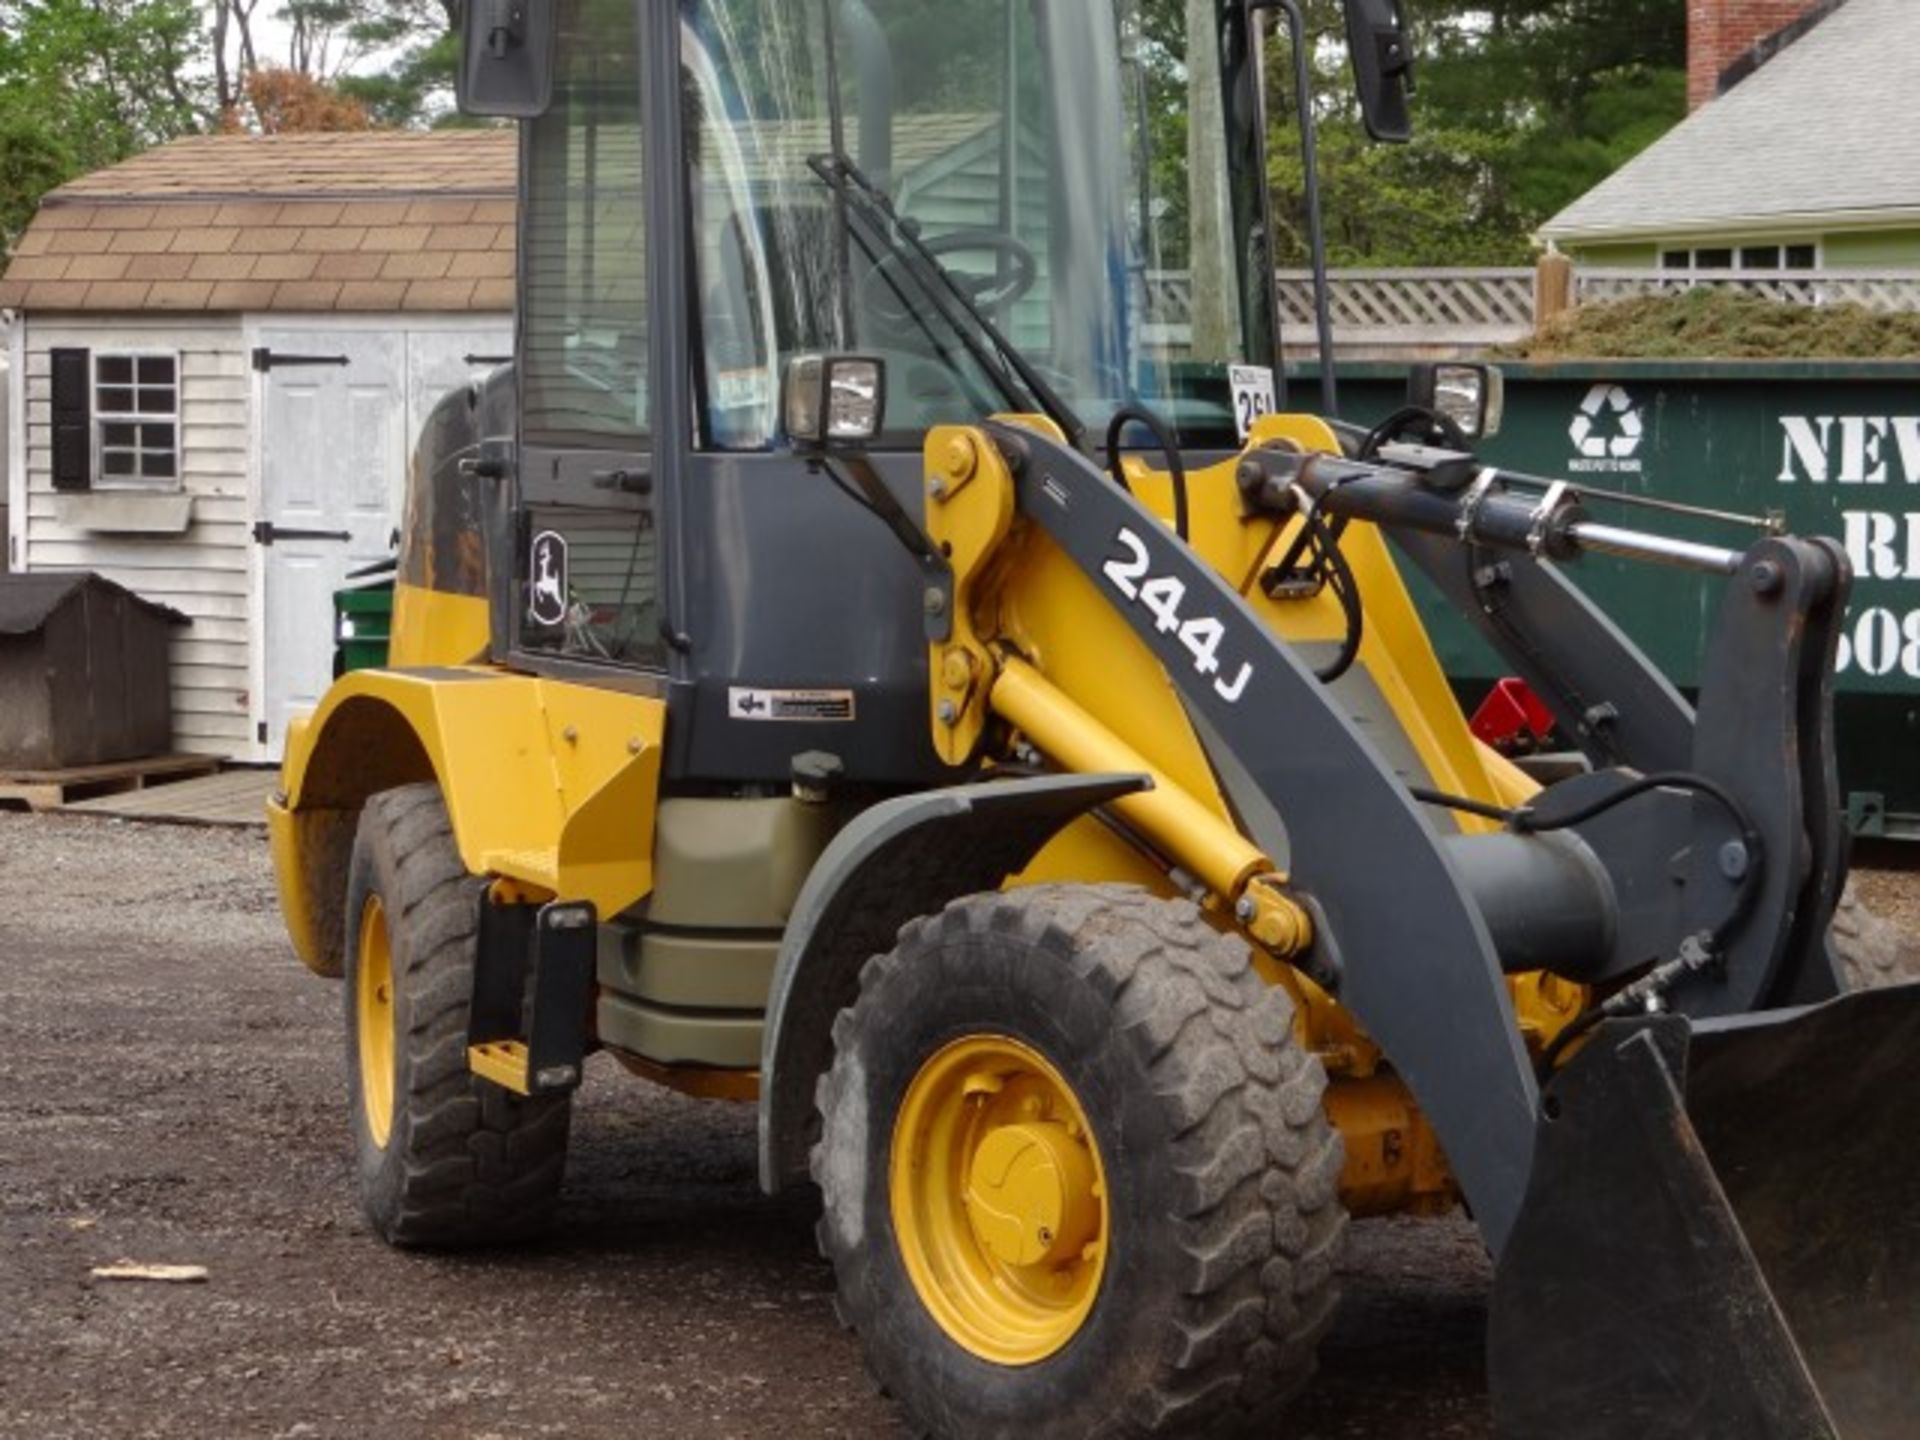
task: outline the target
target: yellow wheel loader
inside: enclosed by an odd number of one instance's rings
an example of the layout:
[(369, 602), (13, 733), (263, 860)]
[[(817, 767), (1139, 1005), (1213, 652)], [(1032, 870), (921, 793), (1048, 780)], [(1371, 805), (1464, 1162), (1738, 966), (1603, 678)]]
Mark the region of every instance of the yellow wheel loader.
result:
[[(565, 1166), (570, 1098), (592, 1053), (685, 1094), (757, 1104), (764, 1188), (817, 1185), (842, 1316), (915, 1432), (956, 1438), (1281, 1433), (1333, 1309), (1348, 1217), (1468, 1208), (1498, 1263), (1488, 1349), (1496, 1420), (1504, 1436), (1895, 1440), (1920, 1426), (1920, 1010), (1909, 987), (1841, 993), (1828, 930), (1847, 866), (1833, 767), (1829, 683), (1850, 577), (1838, 546), (1484, 464), (1498, 377), (1474, 366), (1417, 367), (1407, 409), (1367, 432), (1293, 410), (1284, 391), (1265, 190), (1261, 13), (1287, 0), (467, 0), (460, 90), (468, 111), (520, 121), (519, 290), (515, 363), (435, 409), (410, 477), (390, 667), (346, 675), (292, 734), (269, 819), (283, 905), (298, 954), (342, 987), (361, 1201), (377, 1232), (400, 1246), (481, 1246), (532, 1233), (550, 1218)], [(1405, 574), (1457, 607), (1544, 700), (1587, 764), (1545, 788), (1474, 742), (1423, 633)], [(1566, 576), (1594, 551), (1720, 576), (1697, 704), (1689, 704)], [(1347, 0), (1355, 73), (1374, 130), (1404, 130), (1407, 46), (1394, 0)]]

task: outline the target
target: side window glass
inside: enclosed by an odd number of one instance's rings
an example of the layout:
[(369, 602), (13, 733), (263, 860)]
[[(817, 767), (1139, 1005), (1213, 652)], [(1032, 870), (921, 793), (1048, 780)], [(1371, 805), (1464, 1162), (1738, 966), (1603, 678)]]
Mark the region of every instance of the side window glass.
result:
[(520, 371), (523, 433), (530, 444), (590, 447), (614, 442), (631, 446), (648, 432), (646, 269), (641, 112), (636, 10), (631, 0), (561, 0), (553, 107), (530, 125), (525, 162), (527, 219), (522, 272)]
[(590, 510), (556, 507), (530, 509), (521, 585), (521, 637), (524, 647), (584, 660), (654, 668), (665, 662), (658, 606), (658, 549), (652, 510)]
[(559, 35), (552, 106), (528, 128), (523, 159), (526, 210), (522, 246), (519, 374), (523, 447), (539, 456), (520, 476), (524, 524), (519, 562), (517, 635), (520, 648), (586, 662), (659, 669), (665, 658), (659, 619), (659, 550), (650, 495), (647, 270), (638, 22), (641, 11), (631, 0), (556, 0)]

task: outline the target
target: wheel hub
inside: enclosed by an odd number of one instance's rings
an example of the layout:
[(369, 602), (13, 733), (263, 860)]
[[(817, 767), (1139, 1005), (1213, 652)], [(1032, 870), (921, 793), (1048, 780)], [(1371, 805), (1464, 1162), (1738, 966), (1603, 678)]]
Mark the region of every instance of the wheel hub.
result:
[(954, 1041), (930, 1057), (909, 1084), (896, 1117), (889, 1174), (891, 1211), (902, 1261), (926, 1310), (954, 1342), (983, 1359), (1010, 1366), (1038, 1363), (1067, 1345), (1091, 1313), (1104, 1271), (1109, 1221), (1104, 1175), (1094, 1134), (1075, 1094), (1057, 1068), (1034, 1048), (1012, 1038), (981, 1035)]
[(974, 1153), (965, 1194), (973, 1227), (984, 1247), (1004, 1264), (1022, 1267), (1070, 1259), (1091, 1239), (1100, 1222), (1092, 1158), (1084, 1145), (1077, 1143), (1064, 1123), (1011, 1123), (988, 1132)]

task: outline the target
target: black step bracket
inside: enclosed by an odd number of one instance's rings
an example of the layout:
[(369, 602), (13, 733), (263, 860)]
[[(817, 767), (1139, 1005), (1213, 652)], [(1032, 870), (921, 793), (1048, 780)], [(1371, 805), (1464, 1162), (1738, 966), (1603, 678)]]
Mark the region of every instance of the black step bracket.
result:
[(538, 906), (496, 904), (485, 885), (479, 887), (479, 929), (469, 1021), (469, 1059), (474, 1071), (522, 1095), (566, 1093), (580, 1085), (588, 1042), (588, 1015), (597, 962), (598, 914), (590, 903), (554, 901)]

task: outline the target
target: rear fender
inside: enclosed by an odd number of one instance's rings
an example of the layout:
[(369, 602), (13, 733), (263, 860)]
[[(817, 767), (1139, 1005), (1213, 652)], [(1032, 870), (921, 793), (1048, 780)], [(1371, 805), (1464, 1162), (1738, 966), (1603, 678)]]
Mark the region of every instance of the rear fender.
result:
[(318, 974), (339, 974), (346, 865), (359, 810), (369, 796), (394, 786), (432, 780), (445, 798), (459, 855), (471, 873), (505, 877), (544, 897), (591, 902), (602, 915), (618, 914), (651, 891), (652, 828), (665, 715), (665, 702), (649, 696), (476, 667), (356, 672), (336, 683), (313, 715), (290, 730), (280, 790), (269, 803), (270, 835), (282, 906), (297, 953)]

